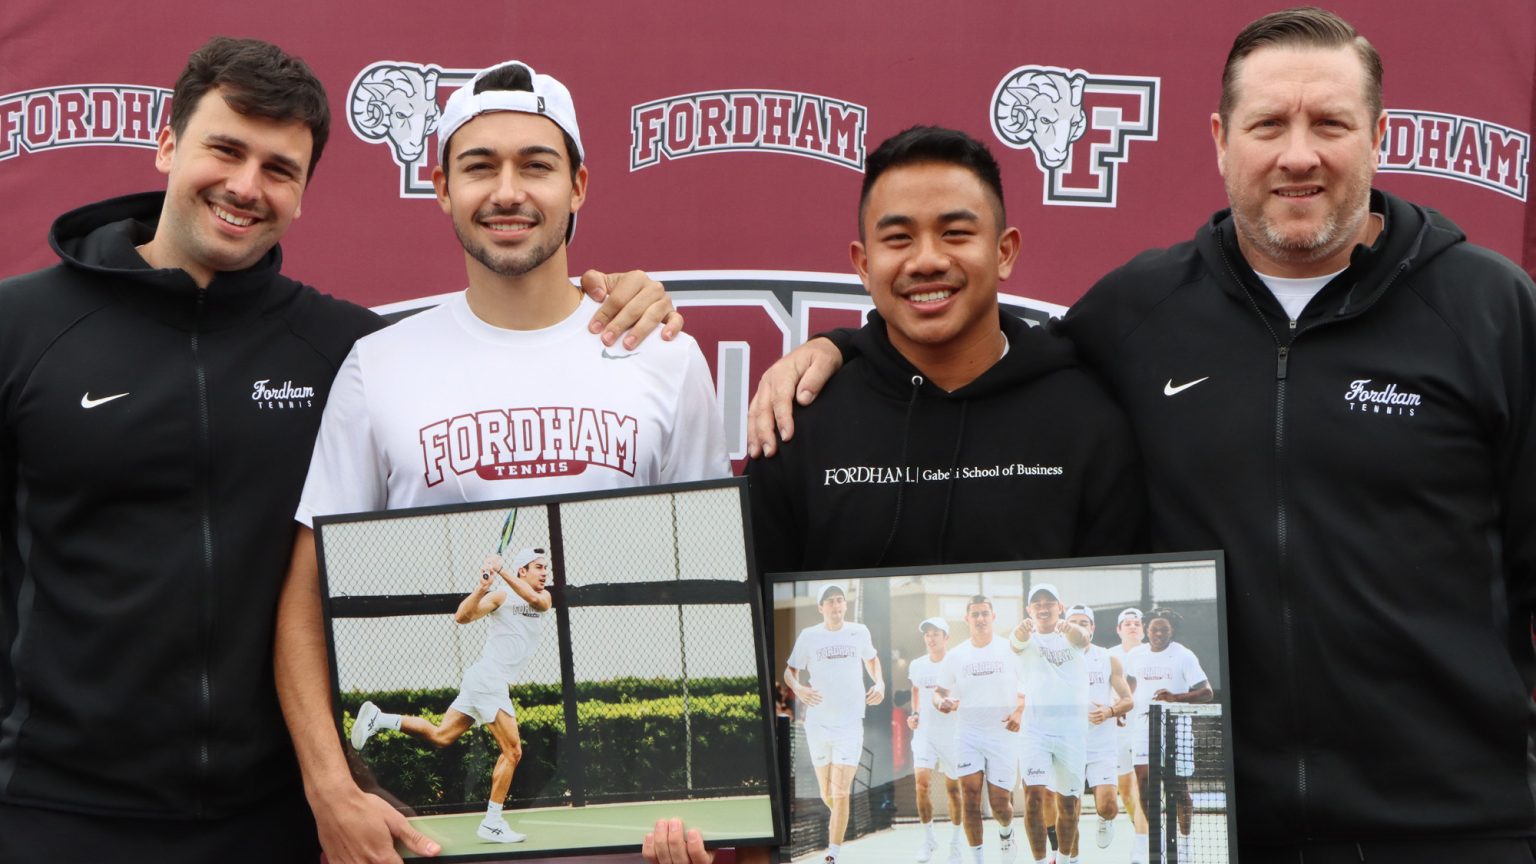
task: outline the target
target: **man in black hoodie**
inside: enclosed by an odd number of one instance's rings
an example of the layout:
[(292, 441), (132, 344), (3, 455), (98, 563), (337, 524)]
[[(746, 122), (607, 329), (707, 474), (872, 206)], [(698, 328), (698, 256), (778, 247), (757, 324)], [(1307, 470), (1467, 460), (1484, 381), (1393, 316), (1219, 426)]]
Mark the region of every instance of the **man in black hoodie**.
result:
[[(0, 862), (314, 862), (320, 850), (274, 690), (272, 655), (275, 608), (293, 537), (292, 518), (331, 380), (355, 339), (383, 325), (377, 316), (282, 276), (279, 241), (294, 220), (327, 138), (330, 116), (324, 88), (305, 64), (267, 42), (218, 37), (194, 52), (175, 87), (170, 125), (159, 133), (156, 167), (167, 176), (166, 192), (128, 196), (78, 209), (58, 218), (49, 237), (60, 264), (0, 282), (0, 682)], [(619, 330), (638, 311), (630, 309), (609, 325)]]
[[(1370, 188), (1385, 124), (1378, 53), (1347, 22), (1321, 9), (1301, 8), (1265, 15), (1240, 32), (1227, 58), (1220, 109), (1209, 122), (1232, 208), (1215, 214), (1190, 243), (1144, 253), (1105, 278), (1072, 308), (1062, 325), (1129, 412), (1147, 465), (1153, 547), (1162, 550), (1225, 548), (1240, 849), (1244, 864), (1347, 861), (1529, 863), (1536, 857), (1531, 691), (1536, 679), (1531, 633), (1536, 577), (1536, 289), (1517, 265), (1473, 244), (1442, 215)], [(781, 369), (773, 391), (816, 389)], [(758, 412), (757, 439), (773, 419)]]
[(1023, 243), (1019, 230), (1006, 226), (998, 166), (986, 147), (960, 131), (916, 126), (884, 142), (868, 157), (859, 210), (860, 239), (850, 245), (851, 258), (877, 310), (854, 338), (860, 352), (817, 402), (799, 412), (800, 435), (786, 443), (779, 458), (751, 462), (755, 548), (763, 571), (802, 570), (1044, 558), (1132, 551), (1140, 527), (1143, 494), (1134, 449), (1121, 413), (1075, 361), (1068, 343), (999, 310), (998, 283), (1011, 273)]

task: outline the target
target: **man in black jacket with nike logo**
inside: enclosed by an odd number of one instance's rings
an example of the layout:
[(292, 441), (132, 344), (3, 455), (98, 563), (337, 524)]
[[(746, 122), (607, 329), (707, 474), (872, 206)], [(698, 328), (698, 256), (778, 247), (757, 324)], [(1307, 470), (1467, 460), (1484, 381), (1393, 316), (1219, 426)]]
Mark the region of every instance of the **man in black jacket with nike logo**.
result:
[[(1243, 864), (1347, 862), (1530, 864), (1536, 857), (1529, 695), (1536, 678), (1531, 636), (1536, 566), (1536, 291), (1517, 265), (1472, 244), (1442, 215), (1370, 188), (1386, 118), (1381, 107), (1381, 61), (1368, 42), (1334, 14), (1307, 7), (1267, 15), (1244, 28), (1229, 53), (1220, 108), (1210, 125), (1232, 209), (1215, 214), (1190, 243), (1144, 253), (1103, 279), (1065, 317), (1062, 328), (1128, 411), (1147, 466), (1153, 545), (1160, 550), (1225, 548), (1240, 842)], [(816, 389), (825, 372), (797, 385), (803, 356), (764, 376), (752, 429), (759, 443), (772, 437), (774, 394)]]

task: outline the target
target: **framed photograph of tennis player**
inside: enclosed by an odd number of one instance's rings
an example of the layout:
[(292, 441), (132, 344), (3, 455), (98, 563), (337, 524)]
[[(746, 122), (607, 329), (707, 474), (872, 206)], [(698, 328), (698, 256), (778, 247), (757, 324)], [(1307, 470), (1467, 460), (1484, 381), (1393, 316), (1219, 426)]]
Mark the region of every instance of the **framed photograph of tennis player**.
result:
[(488, 861), (637, 850), (658, 817), (678, 817), (704, 834), (707, 847), (777, 845), (783, 820), (773, 749), (762, 589), (747, 553), (745, 483), (738, 479), (639, 490), (337, 516), (316, 520), (325, 609), (331, 643), (338, 731), (360, 781), (408, 815), (415, 827), (442, 845), (441, 860)]
[(1222, 558), (1218, 552), (770, 575), (774, 665), (781, 707), (780, 742), (791, 828), (782, 861), (869, 864), (894, 861), (971, 862), (979, 845), (986, 861), (1072, 860), (1086, 864), (1149, 862), (1236, 862)]

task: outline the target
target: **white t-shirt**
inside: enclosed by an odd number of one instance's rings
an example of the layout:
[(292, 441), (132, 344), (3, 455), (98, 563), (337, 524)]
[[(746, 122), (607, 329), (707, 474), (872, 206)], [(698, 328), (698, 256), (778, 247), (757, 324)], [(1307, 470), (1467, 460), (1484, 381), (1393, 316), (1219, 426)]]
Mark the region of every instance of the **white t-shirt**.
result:
[(1088, 675), (1084, 650), (1072, 645), (1064, 634), (1034, 632), (1019, 655), (1023, 668), (1026, 703), (1025, 717), (1027, 728), (1034, 732), (1055, 735), (1082, 734), (1087, 725)]
[(1010, 647), (1007, 638), (995, 635), (986, 646), (978, 647), (971, 641), (967, 641), (949, 651), (940, 671), (939, 684), (960, 704), (956, 714), (959, 727), (1002, 734), (1006, 732), (1002, 724), (1017, 706), (1017, 696), (1023, 692), (1020, 662)]
[(908, 667), (908, 675), (912, 686), (919, 691), (912, 710), (920, 717), (917, 735), (930, 737), (936, 741), (953, 740), (956, 718), (955, 712), (946, 714), (938, 711), (933, 702), (934, 693), (939, 683), (943, 661), (936, 663), (925, 655), (912, 660)]
[(597, 490), (725, 477), (729, 474), (723, 429), (708, 368), (694, 341), (684, 334), (669, 343), (652, 337), (633, 352), (606, 347), (585, 328), (597, 305), (585, 297), (571, 315), (551, 327), (532, 331), (503, 330), (477, 318), (461, 292), (442, 304), (358, 340), (339, 372), (328, 400), (296, 519), (310, 525), (314, 516)]
[(866, 709), (865, 663), (876, 656), (868, 628), (860, 623), (846, 621), (836, 630), (829, 630), (823, 622), (800, 631), (786, 666), (809, 672), (809, 685), (821, 694), (822, 700), (818, 705), (806, 707), (806, 722), (828, 725), (835, 725), (862, 720)]
[(1145, 644), (1132, 651), (1127, 657), (1125, 675), (1135, 679), (1134, 692), (1136, 716), (1138, 720), (1145, 718), (1153, 696), (1158, 690), (1166, 690), (1174, 694), (1182, 694), (1208, 679), (1195, 655), (1179, 643), (1171, 642), (1162, 652), (1155, 652)]
[(504, 586), (508, 596), (487, 618), (489, 626), (480, 659), (476, 665), (510, 683), (537, 648), (543, 627), (545, 613), (536, 610), (509, 588)]

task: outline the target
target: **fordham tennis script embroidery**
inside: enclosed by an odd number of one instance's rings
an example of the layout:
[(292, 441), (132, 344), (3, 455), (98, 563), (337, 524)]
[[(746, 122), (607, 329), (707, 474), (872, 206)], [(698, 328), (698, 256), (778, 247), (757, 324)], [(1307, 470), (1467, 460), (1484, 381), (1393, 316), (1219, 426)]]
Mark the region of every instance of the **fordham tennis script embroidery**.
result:
[(473, 472), (486, 481), (582, 474), (590, 466), (622, 472), (630, 477), (635, 475), (639, 429), (635, 418), (593, 408), (545, 407), (480, 411), (430, 423), (419, 432), (428, 487), (443, 482), (449, 473), (460, 475)]

